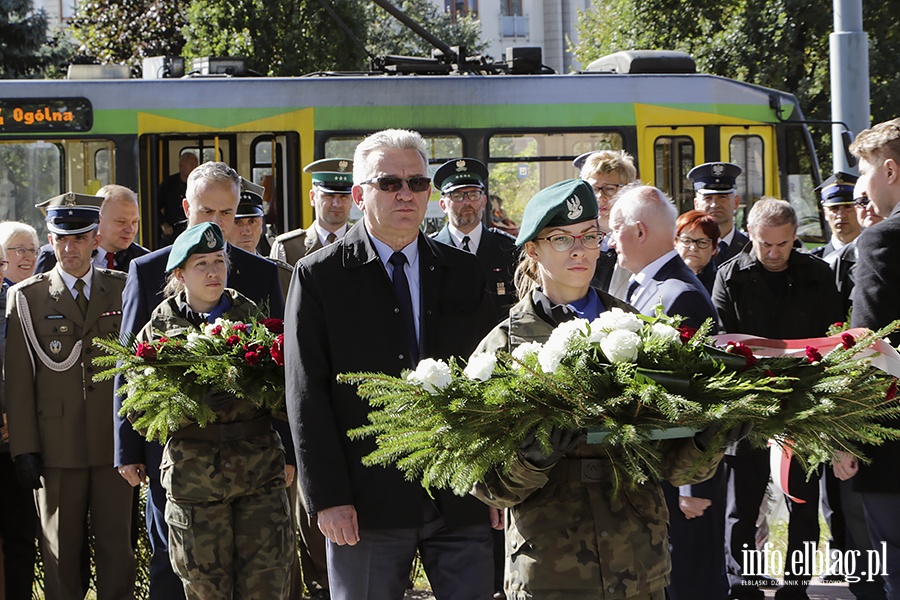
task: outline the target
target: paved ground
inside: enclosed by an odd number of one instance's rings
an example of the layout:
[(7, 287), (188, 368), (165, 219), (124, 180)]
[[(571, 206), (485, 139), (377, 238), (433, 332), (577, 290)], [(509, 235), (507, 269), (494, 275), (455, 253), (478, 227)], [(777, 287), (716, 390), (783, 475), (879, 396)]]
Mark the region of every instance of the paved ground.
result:
[[(827, 585), (814, 585), (809, 587), (807, 591), (810, 600), (854, 600), (854, 596), (850, 592), (846, 584), (829, 584)], [(434, 600), (434, 596), (429, 592), (411, 590), (405, 595), (404, 600)], [(766, 598), (774, 598), (775, 589), (766, 590)]]

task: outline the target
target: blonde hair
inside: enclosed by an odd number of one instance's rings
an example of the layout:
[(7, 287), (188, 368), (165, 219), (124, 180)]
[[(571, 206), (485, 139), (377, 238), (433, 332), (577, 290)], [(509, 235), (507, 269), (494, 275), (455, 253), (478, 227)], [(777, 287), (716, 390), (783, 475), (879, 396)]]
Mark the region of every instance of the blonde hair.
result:
[(538, 262), (527, 254), (525, 246), (523, 245), (519, 262), (514, 273), (514, 283), (519, 300), (523, 298), (536, 288), (542, 284)]
[(595, 175), (615, 173), (626, 183), (634, 181), (637, 177), (637, 172), (632, 155), (622, 150), (602, 150), (590, 154), (585, 161), (580, 173), (581, 179), (587, 179)]
[(873, 163), (890, 159), (900, 162), (900, 117), (878, 124), (859, 133), (849, 148), (852, 154), (869, 162)]

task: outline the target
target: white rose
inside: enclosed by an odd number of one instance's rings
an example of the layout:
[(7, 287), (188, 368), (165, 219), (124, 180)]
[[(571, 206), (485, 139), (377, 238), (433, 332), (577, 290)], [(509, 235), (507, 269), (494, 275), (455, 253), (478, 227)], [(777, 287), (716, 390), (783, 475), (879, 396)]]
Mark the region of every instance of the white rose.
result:
[(528, 358), (526, 357), (539, 353), (543, 346), (540, 342), (528, 342), (518, 346), (513, 350), (512, 355), (517, 361), (523, 362)]
[(447, 364), (442, 361), (428, 358), (419, 362), (415, 371), (409, 373), (406, 379), (419, 383), (427, 392), (432, 393), (449, 385), (452, 380), (450, 368)]
[(542, 347), (538, 353), (538, 360), (543, 372), (548, 373), (554, 373), (566, 354), (566, 349), (557, 345), (551, 345), (547, 344)]
[(148, 376), (152, 376), (155, 372), (155, 369), (152, 367), (147, 367), (143, 372), (144, 375), (150, 377)]
[(596, 324), (598, 320), (596, 320), (590, 324), (590, 332), (588, 338), (589, 343), (595, 344), (600, 342), (607, 337), (608, 333), (603, 329)]
[(598, 329), (608, 332), (619, 330), (624, 330), (634, 332), (638, 332), (644, 323), (634, 314), (626, 312), (619, 308), (613, 308), (603, 313), (591, 323), (591, 330)]
[(659, 339), (673, 343), (680, 340), (680, 334), (677, 329), (662, 323), (655, 323), (650, 327), (649, 337), (651, 340), (655, 340)]
[(629, 362), (635, 362), (641, 342), (640, 337), (634, 332), (622, 330), (611, 331), (611, 333), (599, 343), (604, 354), (612, 363)]
[(467, 366), (464, 370), (464, 374), (470, 379), (482, 381), (487, 381), (491, 376), (496, 365), (496, 355), (491, 352), (482, 352), (471, 357)]
[(192, 332), (187, 335), (187, 342), (189, 343), (196, 342), (199, 338), (200, 336), (201, 335), (195, 332)]

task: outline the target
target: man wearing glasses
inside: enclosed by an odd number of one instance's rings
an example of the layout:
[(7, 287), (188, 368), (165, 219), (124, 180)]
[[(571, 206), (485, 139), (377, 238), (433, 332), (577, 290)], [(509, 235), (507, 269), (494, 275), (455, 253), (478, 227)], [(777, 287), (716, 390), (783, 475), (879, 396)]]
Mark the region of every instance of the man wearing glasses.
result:
[(741, 167), (733, 163), (711, 162), (702, 164), (692, 169), (687, 175), (694, 185), (695, 193), (694, 206), (696, 210), (707, 212), (715, 218), (720, 227), (719, 251), (713, 258), (716, 267), (735, 256), (750, 242), (749, 238), (735, 228), (735, 214), (741, 202), (741, 198), (736, 189), (736, 179), (742, 172)]
[(402, 600), (417, 549), (437, 598), (491, 598), (493, 569), (490, 525), (499, 525), (499, 515), (472, 497), (460, 498), (445, 490), (432, 490), (433, 499), (419, 483), (407, 481), (397, 468), (365, 468), (361, 458), (376, 449), (372, 439), (350, 440), (346, 431), (368, 423), (369, 406), (358, 398), (355, 386), (337, 384), (336, 374), (357, 371), (381, 372), (397, 376), (425, 358), (467, 357), (493, 325), (493, 311), (477, 258), (435, 242), (420, 232), (432, 183), (427, 175), (426, 142), (417, 132), (389, 129), (368, 136), (355, 150), (352, 199), (364, 214), (343, 239), (298, 261), (288, 293), (284, 334), (287, 410), (298, 456), (298, 477), (310, 512), (327, 539), (327, 567), (332, 600)]
[(498, 320), (505, 317), (516, 298), (513, 281), (513, 276), (517, 262), (515, 241), (513, 237), (497, 229), (484, 226), (484, 213), (486, 204), (485, 183), (488, 177), (487, 167), (480, 161), (470, 158), (461, 158), (446, 162), (434, 173), (434, 184), (441, 192), (440, 206), (448, 218), (448, 223), (436, 234), (431, 237), (437, 241), (458, 248), (476, 255), (481, 263), (496, 310)]

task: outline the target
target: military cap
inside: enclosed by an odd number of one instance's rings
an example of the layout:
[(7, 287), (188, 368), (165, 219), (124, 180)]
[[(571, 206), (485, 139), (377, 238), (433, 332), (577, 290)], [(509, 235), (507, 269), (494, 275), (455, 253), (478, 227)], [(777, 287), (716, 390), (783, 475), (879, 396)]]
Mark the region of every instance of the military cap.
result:
[(822, 206), (848, 204), (853, 204), (854, 200), (854, 191), (855, 185), (858, 180), (858, 176), (838, 171), (835, 173), (814, 190), (820, 193), (821, 201)]
[(46, 222), (49, 231), (60, 236), (73, 235), (85, 233), (98, 228), (100, 213), (100, 207), (104, 199), (103, 197), (68, 192), (34, 205), (46, 213)]
[(742, 172), (741, 167), (733, 163), (721, 162), (711, 162), (696, 166), (688, 173), (688, 177), (693, 183), (695, 191), (700, 194), (728, 194), (736, 192), (736, 179)]
[(263, 187), (253, 182), (241, 177), (241, 185), (240, 198), (235, 218), (261, 217), (264, 216), (263, 203), (263, 194), (265, 190)]
[(587, 152), (580, 155), (573, 160), (573, 166), (580, 172), (589, 157), (596, 152), (598, 152), (596, 149), (591, 151)]
[(350, 194), (353, 183), (352, 173), (353, 163), (352, 159), (338, 158), (316, 160), (304, 167), (304, 172), (311, 173), (313, 185), (326, 193), (335, 194)]
[(224, 249), (225, 245), (222, 231), (216, 223), (210, 222), (204, 222), (188, 228), (175, 239), (168, 258), (166, 269), (166, 274), (177, 268), (183, 266), (189, 257), (195, 254), (202, 254), (214, 252)]
[(442, 194), (446, 194), (456, 189), (464, 187), (477, 187), (483, 190), (488, 176), (488, 170), (484, 163), (476, 159), (468, 158), (459, 158), (445, 163), (438, 168), (433, 177), (434, 185), (440, 190)]
[(570, 179), (552, 185), (537, 192), (528, 202), (523, 213), (522, 222), (516, 244), (520, 246), (536, 237), (544, 228), (554, 226), (564, 226), (598, 219), (598, 204), (591, 185), (580, 179)]

